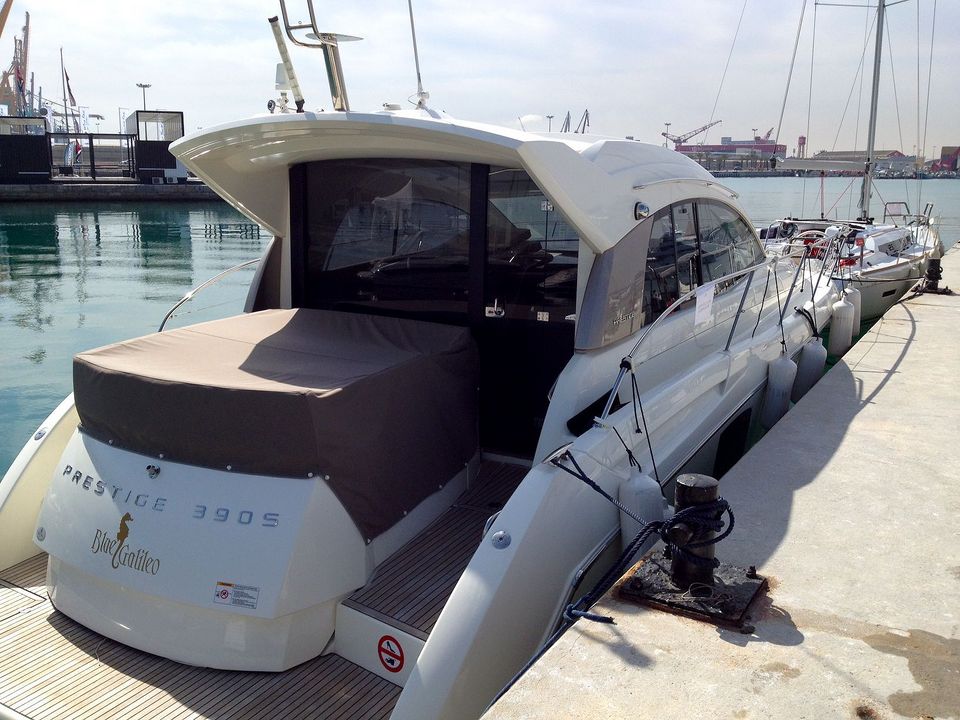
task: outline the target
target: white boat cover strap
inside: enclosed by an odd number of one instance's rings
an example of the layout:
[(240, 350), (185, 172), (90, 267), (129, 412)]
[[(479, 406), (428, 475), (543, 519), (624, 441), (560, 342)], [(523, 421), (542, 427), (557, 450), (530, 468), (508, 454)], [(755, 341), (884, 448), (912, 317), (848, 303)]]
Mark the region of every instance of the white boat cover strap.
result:
[(263, 311), (150, 335), (81, 353), (74, 358), (74, 391), (82, 429), (93, 437), (142, 454), (195, 465), (268, 476), (325, 477), (367, 540), (376, 537), (464, 467), (478, 447), (477, 414), (478, 362), (476, 348), (468, 329), (413, 320), (318, 310), (296, 309)]

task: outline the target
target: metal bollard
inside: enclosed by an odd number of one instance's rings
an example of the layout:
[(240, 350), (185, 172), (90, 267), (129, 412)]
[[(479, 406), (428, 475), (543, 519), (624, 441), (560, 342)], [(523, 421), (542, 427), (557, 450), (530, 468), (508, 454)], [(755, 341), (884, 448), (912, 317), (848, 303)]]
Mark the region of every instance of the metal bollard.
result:
[[(688, 507), (716, 501), (719, 496), (719, 481), (704, 474), (681, 474), (676, 478), (675, 501), (675, 511), (679, 512)], [(694, 583), (712, 585), (714, 581), (713, 567), (694, 564), (675, 553), (671, 560), (671, 579), (676, 587), (686, 590)], [(717, 535), (712, 531), (701, 531), (681, 523), (670, 530), (670, 540), (678, 545), (710, 539)], [(715, 556), (715, 545), (711, 544), (701, 547), (687, 549), (689, 553), (712, 561)]]
[(939, 282), (942, 278), (942, 273), (941, 260), (938, 258), (930, 258), (928, 264), (923, 284), (924, 291), (929, 292), (939, 292)]

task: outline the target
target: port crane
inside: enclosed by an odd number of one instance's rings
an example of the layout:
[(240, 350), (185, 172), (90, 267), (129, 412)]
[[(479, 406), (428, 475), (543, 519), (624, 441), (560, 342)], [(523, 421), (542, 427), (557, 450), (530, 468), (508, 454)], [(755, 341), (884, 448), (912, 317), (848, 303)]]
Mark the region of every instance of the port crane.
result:
[[(29, 13), (25, 13), (25, 22), (22, 39), (14, 37), (14, 55), (8, 70), (4, 70), (0, 76), (0, 104), (7, 106), (7, 112), (12, 115), (22, 116), (28, 114), (29, 106), (27, 98), (28, 57), (29, 45), (30, 19)], [(5, 26), (12, 4), (12, 0), (7, 0), (0, 9), (0, 33)]]
[[(585, 134), (590, 125), (589, 110), (585, 109), (576, 127), (573, 131), (575, 133)], [(561, 129), (562, 133), (570, 132), (572, 121), (571, 113), (568, 111)]]
[(695, 136), (722, 122), (722, 120), (716, 120), (696, 129), (680, 135), (674, 135), (667, 132), (662, 132), (661, 135), (674, 143), (675, 148)]
[(2, 8), (0, 8), (0, 36), (2, 36), (3, 29), (6, 23), (10, 10), (12, 6), (13, 0), (5, 0), (3, 4)]

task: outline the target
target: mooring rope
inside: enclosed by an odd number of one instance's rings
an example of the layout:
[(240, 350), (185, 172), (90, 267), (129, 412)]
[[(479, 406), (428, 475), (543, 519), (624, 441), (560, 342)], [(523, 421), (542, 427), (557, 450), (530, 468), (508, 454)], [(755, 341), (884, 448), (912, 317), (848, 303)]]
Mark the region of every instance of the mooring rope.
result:
[[(692, 564), (715, 568), (720, 564), (716, 558), (704, 558), (694, 554), (689, 550), (719, 543), (733, 531), (734, 517), (728, 502), (721, 497), (714, 501), (685, 508), (666, 520), (646, 522), (605, 491), (585, 474), (568, 450), (567, 452), (551, 461), (555, 466), (582, 481), (624, 513), (641, 524), (642, 528), (621, 554), (619, 558), (596, 584), (592, 590), (575, 603), (569, 604), (563, 612), (564, 619), (571, 622), (576, 618), (585, 617), (599, 622), (612, 623), (613, 619), (588, 613), (590, 607), (598, 601), (623, 574), (629, 566), (633, 557), (653, 533), (657, 533), (671, 555), (675, 553)], [(706, 531), (721, 533), (713, 538), (680, 544), (676, 543), (669, 535), (671, 529), (682, 524), (694, 529), (693, 538)], [(726, 512), (731, 521), (724, 531), (722, 516)], [(573, 464), (575, 471), (561, 463), (566, 458)]]
[[(645, 523), (625, 508), (583, 473), (569, 451), (553, 459), (551, 463), (583, 481), (634, 519), (642, 523), (642, 528), (592, 590), (575, 603), (568, 604), (563, 612), (559, 627), (499, 692), (491, 705), (501, 698), (559, 639), (565, 631), (581, 618), (608, 624), (615, 624), (613, 618), (592, 613), (588, 611), (613, 585), (624, 573), (636, 553), (653, 534), (657, 533), (672, 550), (681, 554), (695, 564), (717, 566), (719, 562), (690, 554), (687, 549), (719, 543), (733, 531), (734, 517), (728, 502), (721, 497), (712, 502), (685, 508), (666, 521), (654, 521)], [(728, 513), (729, 524), (726, 530), (714, 538), (677, 547), (667, 535), (670, 529), (681, 523), (709, 531), (718, 532), (723, 528), (722, 513)], [(575, 471), (560, 463), (565, 458), (569, 458), (575, 467)]]

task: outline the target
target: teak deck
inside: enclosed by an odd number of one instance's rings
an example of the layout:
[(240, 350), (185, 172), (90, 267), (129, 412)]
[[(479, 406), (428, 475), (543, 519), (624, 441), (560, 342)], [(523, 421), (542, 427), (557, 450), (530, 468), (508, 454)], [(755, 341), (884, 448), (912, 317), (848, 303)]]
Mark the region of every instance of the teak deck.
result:
[(371, 720), (388, 717), (402, 689), (335, 655), (322, 656), (282, 673), (228, 672), (187, 666), (130, 648), (94, 633), (55, 610), (45, 595), (46, 555), (40, 554), (0, 574), (0, 703), (32, 719), (143, 718), (170, 720), (185, 718), (229, 718), (236, 720), (265, 717), (288, 718), (363, 718)]
[(474, 484), (458, 499), (457, 503), (415, 538), (381, 564), (368, 584), (351, 595), (343, 604), (380, 619), (425, 641), (479, 543), (487, 519), (502, 507), (529, 469), (521, 466), (484, 461)]
[[(0, 573), (0, 718), (6, 708), (35, 720), (78, 720), (107, 718), (173, 720), (192, 718), (228, 718), (235, 720), (269, 718), (378, 720), (389, 718), (402, 688), (334, 654), (322, 656), (282, 673), (220, 671), (184, 665), (125, 646), (89, 630), (58, 612), (45, 595), (46, 555), (42, 553)], [(526, 468), (484, 461), (477, 481), (452, 507), (420, 535), (384, 562), (370, 583), (344, 602), (364, 612), (375, 614), (425, 639), (479, 543), (486, 519), (503, 505), (526, 472)]]

